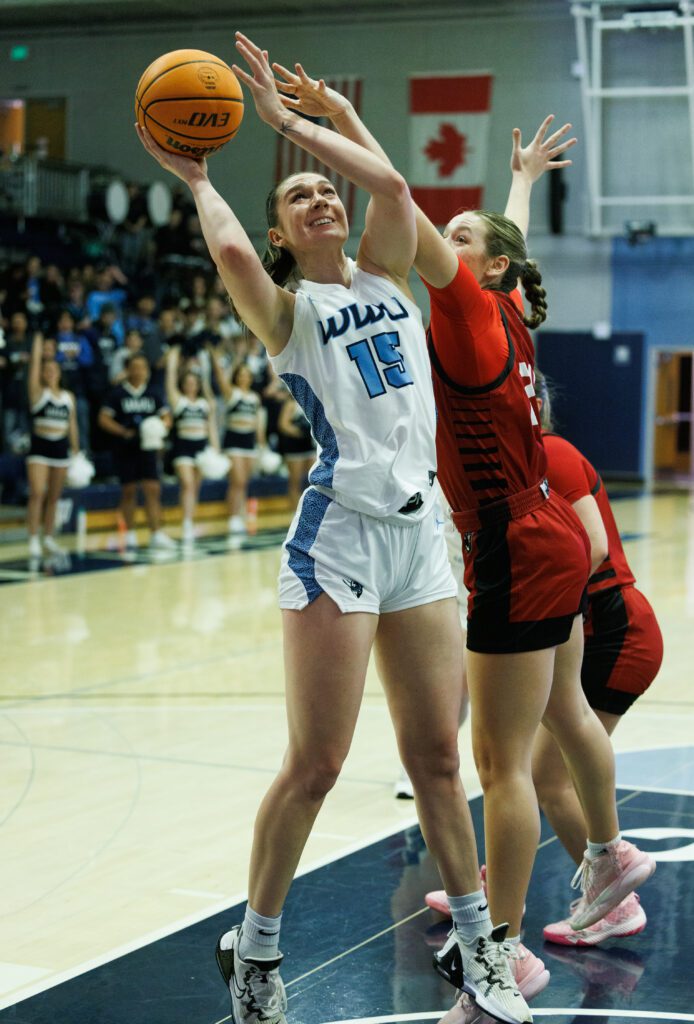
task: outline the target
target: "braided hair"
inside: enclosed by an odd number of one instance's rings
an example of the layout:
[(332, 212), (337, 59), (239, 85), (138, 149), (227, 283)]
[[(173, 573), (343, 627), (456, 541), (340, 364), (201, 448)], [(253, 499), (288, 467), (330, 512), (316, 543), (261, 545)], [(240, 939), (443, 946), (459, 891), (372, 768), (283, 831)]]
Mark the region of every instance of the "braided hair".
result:
[(524, 236), (516, 224), (504, 215), (485, 210), (478, 210), (473, 213), (484, 222), (486, 230), (486, 239), (487, 253), (491, 259), (505, 254), (509, 260), (509, 266), (502, 279), (492, 288), (509, 294), (520, 280), (527, 300), (531, 308), (530, 316), (523, 316), (523, 323), (533, 330), (546, 320), (547, 312), (546, 292), (542, 285), (542, 277), (536, 262), (528, 258)]

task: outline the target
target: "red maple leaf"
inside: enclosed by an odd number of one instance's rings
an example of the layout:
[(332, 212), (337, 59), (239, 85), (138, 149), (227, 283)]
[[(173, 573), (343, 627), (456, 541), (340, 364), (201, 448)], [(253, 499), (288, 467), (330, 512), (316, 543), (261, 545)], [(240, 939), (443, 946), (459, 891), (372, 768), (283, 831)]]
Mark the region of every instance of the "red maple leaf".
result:
[(468, 152), (467, 137), (459, 132), (453, 124), (444, 122), (439, 127), (438, 137), (430, 139), (423, 151), (430, 161), (439, 164), (438, 171), (439, 177), (448, 177), (460, 166), (465, 164)]

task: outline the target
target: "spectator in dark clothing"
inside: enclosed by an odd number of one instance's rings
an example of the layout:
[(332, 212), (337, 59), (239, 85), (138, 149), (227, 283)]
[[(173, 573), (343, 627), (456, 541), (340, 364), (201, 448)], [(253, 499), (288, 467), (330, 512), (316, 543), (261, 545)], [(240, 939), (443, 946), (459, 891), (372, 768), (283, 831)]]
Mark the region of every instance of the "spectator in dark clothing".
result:
[(89, 389), (91, 409), (92, 447), (101, 450), (108, 447), (105, 439), (98, 425), (96, 414), (111, 388), (110, 379), (111, 366), (114, 354), (121, 346), (115, 328), (117, 315), (115, 307), (105, 303), (96, 322), (84, 332), (91, 345), (94, 358), (90, 371)]
[(80, 440), (83, 450), (90, 451), (90, 410), (89, 395), (91, 388), (91, 369), (95, 363), (94, 351), (87, 337), (75, 331), (74, 319), (69, 311), (63, 310), (58, 319), (55, 335), (56, 347), (56, 362), (60, 365), (62, 386), (74, 395)]
[(191, 255), (190, 239), (184, 218), (183, 210), (174, 207), (171, 212), (168, 224), (157, 229), (154, 238), (157, 256), (158, 260), (164, 260), (170, 256), (187, 256)]
[(83, 282), (78, 278), (73, 278), (68, 282), (66, 308), (72, 316), (77, 330), (83, 330), (91, 326), (91, 322), (88, 316), (86, 306), (86, 291)]
[(51, 329), (61, 311), (65, 306), (65, 283), (62, 272), (56, 264), (47, 264), (40, 285), (40, 294), (43, 307), (43, 325), (45, 329)]
[(140, 427), (145, 419), (158, 416), (170, 427), (171, 416), (161, 393), (150, 384), (148, 361), (140, 354), (134, 354), (128, 363), (126, 380), (110, 392), (99, 413), (99, 423), (110, 439), (116, 472), (121, 482), (122, 489), (120, 510), (126, 525), (128, 546), (137, 547), (137, 541), (134, 528), (138, 485), (142, 487), (148, 524), (151, 532), (151, 545), (156, 548), (170, 549), (177, 545), (160, 529), (161, 513), (158, 451), (144, 448)]
[(3, 437), (6, 450), (19, 455), (28, 449), (30, 427), (27, 394), (28, 370), (34, 334), (29, 328), (27, 313), (16, 311), (11, 317), (3, 351), (5, 365), (2, 372)]

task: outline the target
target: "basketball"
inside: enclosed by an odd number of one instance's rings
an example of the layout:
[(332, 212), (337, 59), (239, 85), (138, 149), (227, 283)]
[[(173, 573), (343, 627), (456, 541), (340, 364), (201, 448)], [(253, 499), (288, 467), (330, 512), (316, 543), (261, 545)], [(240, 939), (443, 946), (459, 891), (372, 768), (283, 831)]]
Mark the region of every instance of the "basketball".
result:
[(196, 159), (206, 157), (218, 151), (235, 136), (242, 119), (244, 107), (241, 86), (230, 67), (214, 55), (199, 50), (183, 49), (164, 54), (152, 63), (142, 75), (136, 88), (135, 107), (138, 124), (146, 127), (159, 145), (170, 152)]

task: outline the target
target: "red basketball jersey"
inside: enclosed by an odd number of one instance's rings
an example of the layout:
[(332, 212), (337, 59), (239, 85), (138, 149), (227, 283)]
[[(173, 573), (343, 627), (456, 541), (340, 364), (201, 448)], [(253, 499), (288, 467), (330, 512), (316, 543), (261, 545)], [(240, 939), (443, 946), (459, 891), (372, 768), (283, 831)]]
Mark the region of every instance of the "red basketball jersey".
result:
[(635, 580), (627, 561), (618, 530), (603, 483), (598, 473), (585, 457), (572, 445), (560, 436), (545, 432), (543, 436), (548, 461), (547, 476), (551, 488), (560, 494), (571, 504), (588, 495), (592, 495), (596, 500), (606, 531), (608, 543), (608, 555), (591, 577), (588, 584), (588, 594), (634, 584)]
[[(469, 269), (461, 261), (455, 279), (443, 290), (427, 286), (432, 304), (428, 344), (432, 365), (437, 414), (437, 449), (438, 475), (446, 498), (454, 512), (481, 508), (538, 485), (545, 476), (546, 462), (534, 390), (534, 347), (512, 297), (502, 292), (482, 289)], [(487, 373), (491, 365), (499, 371), (492, 380)]]

